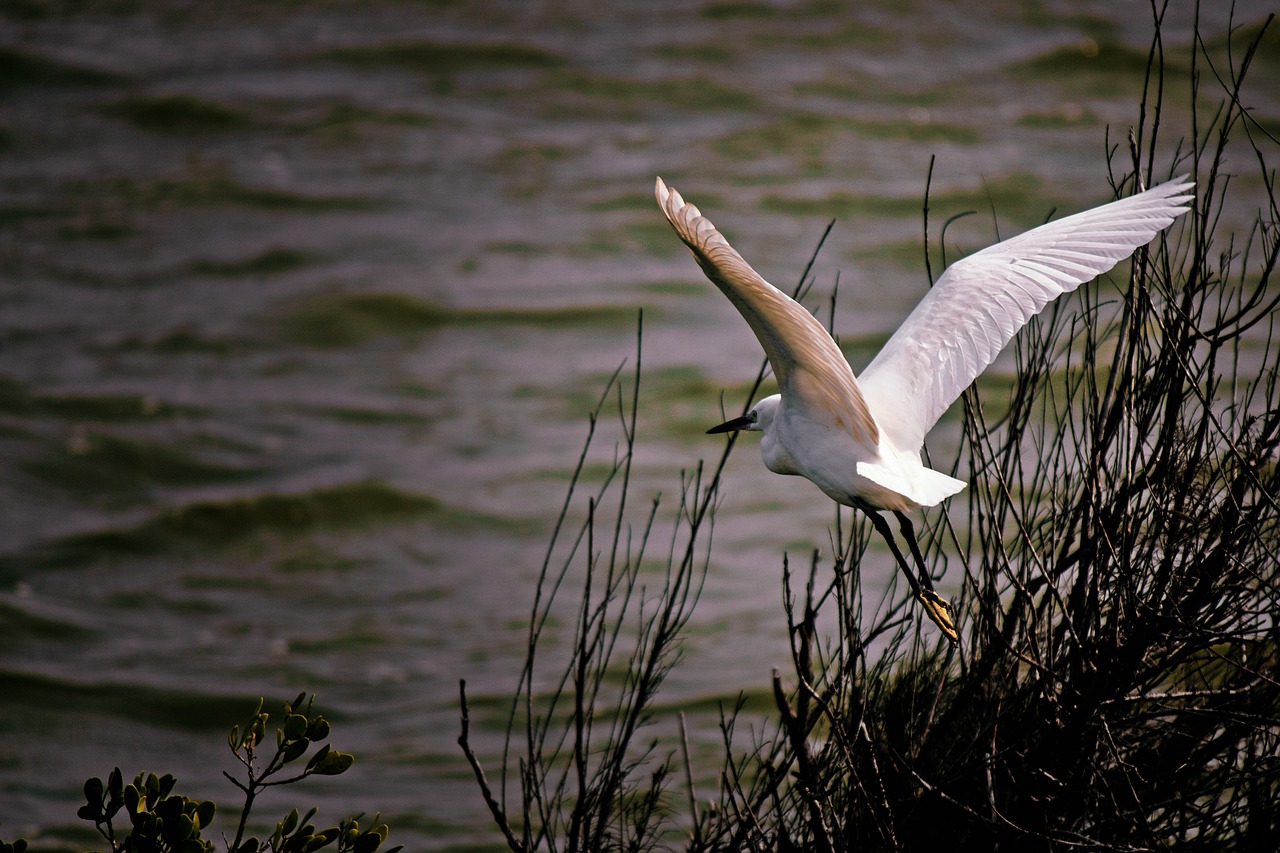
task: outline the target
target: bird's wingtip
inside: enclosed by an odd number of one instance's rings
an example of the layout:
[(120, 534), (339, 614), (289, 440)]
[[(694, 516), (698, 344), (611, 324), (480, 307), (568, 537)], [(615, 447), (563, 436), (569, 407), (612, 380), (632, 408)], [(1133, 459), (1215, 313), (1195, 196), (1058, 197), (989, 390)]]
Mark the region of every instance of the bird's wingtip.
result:
[(694, 216), (700, 215), (697, 209), (691, 205), (687, 204), (683, 198), (677, 190), (667, 185), (660, 176), (655, 179), (655, 197), (664, 214), (671, 223), (676, 225), (676, 217), (690, 212)]

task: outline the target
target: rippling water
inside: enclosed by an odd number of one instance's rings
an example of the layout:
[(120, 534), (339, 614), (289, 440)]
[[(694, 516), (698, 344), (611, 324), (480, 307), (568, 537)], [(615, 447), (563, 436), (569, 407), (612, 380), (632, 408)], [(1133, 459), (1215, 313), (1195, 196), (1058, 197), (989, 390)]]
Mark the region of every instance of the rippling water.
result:
[[(841, 282), (835, 326), (858, 369), (925, 290), (919, 207), (933, 155), (933, 220), (977, 208), (947, 239), (967, 247), (1107, 198), (1104, 153), (1136, 119), (1152, 16), (1144, 3), (809, 3), (705, 2), (205, 4), (18, 0), (0, 9), (0, 838), (92, 844), (73, 816), (85, 776), (170, 770), (188, 794), (228, 799), (222, 734), (264, 695), (273, 703), (312, 689), (357, 763), (349, 774), (261, 803), (264, 820), (297, 801), (319, 801), (322, 820), (379, 809), (410, 849), (498, 845), (455, 743), (459, 676), (493, 720), (516, 679), (533, 582), (593, 400), (616, 365), (633, 355), (636, 310), (644, 307), (646, 335), (636, 495), (677, 492), (679, 471), (720, 449), (702, 430), (717, 421), (720, 389), (738, 406), (760, 352), (729, 304), (707, 284), (657, 212), (650, 191), (658, 173), (706, 210), (766, 277), (792, 283), (829, 218), (839, 221), (816, 269), (815, 307)], [(778, 579), (782, 553), (827, 547), (831, 505), (808, 484), (767, 475), (749, 447), (731, 462), (712, 569), (668, 703), (696, 707), (762, 688), (785, 653)], [(1174, 2), (1164, 34), (1172, 70), (1186, 70), (1190, 3)], [(1167, 105), (1168, 145), (1189, 131), (1185, 102)], [(1254, 85), (1252, 106), (1275, 128), (1277, 96)], [(1254, 77), (1280, 72), (1280, 50), (1270, 41)], [(1237, 3), (1236, 21), (1256, 25), (1269, 3)], [(1212, 45), (1227, 26), (1218, 16), (1205, 26)], [(888, 575), (887, 560), (874, 554), (865, 571)]]

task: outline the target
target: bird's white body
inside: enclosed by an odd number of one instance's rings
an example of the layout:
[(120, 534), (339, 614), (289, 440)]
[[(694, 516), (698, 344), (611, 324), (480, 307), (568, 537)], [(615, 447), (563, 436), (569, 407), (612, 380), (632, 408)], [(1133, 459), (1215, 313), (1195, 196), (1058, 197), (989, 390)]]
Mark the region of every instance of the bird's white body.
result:
[[(881, 429), (878, 444), (859, 441), (847, 432), (816, 421), (800, 405), (790, 405), (783, 395), (776, 395), (759, 402), (754, 409), (762, 422), (761, 454), (767, 469), (779, 474), (803, 476), (811, 481), (832, 499), (846, 506), (853, 506), (859, 500), (881, 510), (904, 510), (933, 505), (964, 488), (965, 483), (924, 466), (919, 451), (904, 451), (894, 445), (892, 438)], [(772, 408), (772, 423), (759, 414), (762, 409)]]
[(762, 458), (772, 472), (806, 477), (838, 503), (874, 510), (902, 511), (935, 505), (966, 487), (964, 482), (924, 466), (920, 456), (924, 438), (941, 415), (1027, 321), (1053, 299), (1110, 269), (1186, 211), (1192, 185), (1181, 178), (1130, 197), (1050, 223), (978, 252), (951, 265), (861, 375), (857, 378), (828, 332), (808, 311), (759, 276), (700, 212), (658, 178), (655, 191), (660, 208), (708, 276), (736, 306), (763, 345), (781, 392), (758, 402), (750, 414), (717, 428), (762, 431)]

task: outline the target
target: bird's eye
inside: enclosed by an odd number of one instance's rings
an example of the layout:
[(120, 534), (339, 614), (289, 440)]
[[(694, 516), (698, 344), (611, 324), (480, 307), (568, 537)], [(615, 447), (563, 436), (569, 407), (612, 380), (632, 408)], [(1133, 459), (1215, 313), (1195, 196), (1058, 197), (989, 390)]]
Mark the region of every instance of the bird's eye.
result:
[(751, 422), (756, 422), (758, 418), (757, 412), (753, 409), (748, 416)]

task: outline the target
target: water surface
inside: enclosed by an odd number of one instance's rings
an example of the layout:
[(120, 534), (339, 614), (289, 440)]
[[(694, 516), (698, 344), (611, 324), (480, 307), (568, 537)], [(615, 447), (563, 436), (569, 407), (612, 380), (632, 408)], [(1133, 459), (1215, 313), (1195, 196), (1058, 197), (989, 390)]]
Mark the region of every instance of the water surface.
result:
[[(516, 679), (535, 577), (592, 404), (617, 364), (634, 357), (637, 310), (646, 312), (635, 501), (678, 492), (679, 474), (721, 447), (701, 431), (718, 421), (720, 391), (734, 408), (760, 362), (758, 346), (663, 223), (650, 197), (658, 173), (708, 212), (760, 271), (780, 285), (793, 284), (829, 218), (839, 220), (817, 267), (811, 305), (825, 308), (838, 276), (837, 332), (858, 369), (926, 290), (919, 210), (933, 156), (933, 223), (975, 209), (948, 234), (955, 252), (1107, 198), (1105, 145), (1121, 144), (1136, 116), (1152, 23), (1144, 4), (1080, 3), (758, 3), (485, 3), (165, 4), (146, 1), (73, 5), (11, 2), (0, 15), (0, 588), (0, 837), (90, 845), (74, 816), (83, 779), (112, 769), (172, 771), (188, 795), (229, 798), (222, 734), (263, 696), (274, 703), (311, 690), (336, 726), (335, 746), (358, 756), (349, 774), (262, 802), (264, 821), (298, 802), (319, 802), (322, 820), (380, 810), (409, 849), (501, 849), (456, 746), (458, 678), (466, 677), (489, 734)], [(708, 582), (665, 707), (685, 707), (705, 735), (721, 700), (761, 690), (786, 653), (778, 578), (782, 555), (828, 549), (832, 505), (807, 483), (768, 475), (749, 446), (731, 460)], [(1165, 39), (1173, 72), (1188, 65), (1189, 3), (1169, 10)], [(1169, 103), (1167, 146), (1189, 131), (1185, 102)], [(863, 566), (870, 585), (887, 583), (892, 565), (876, 550)], [(1254, 86), (1251, 105), (1275, 127), (1276, 94)], [(607, 423), (590, 469), (598, 473), (620, 438)], [(1241, 3), (1236, 20), (1257, 23), (1267, 4)], [(1274, 71), (1280, 55), (1271, 41), (1259, 61)], [(954, 420), (933, 444), (945, 454)]]

